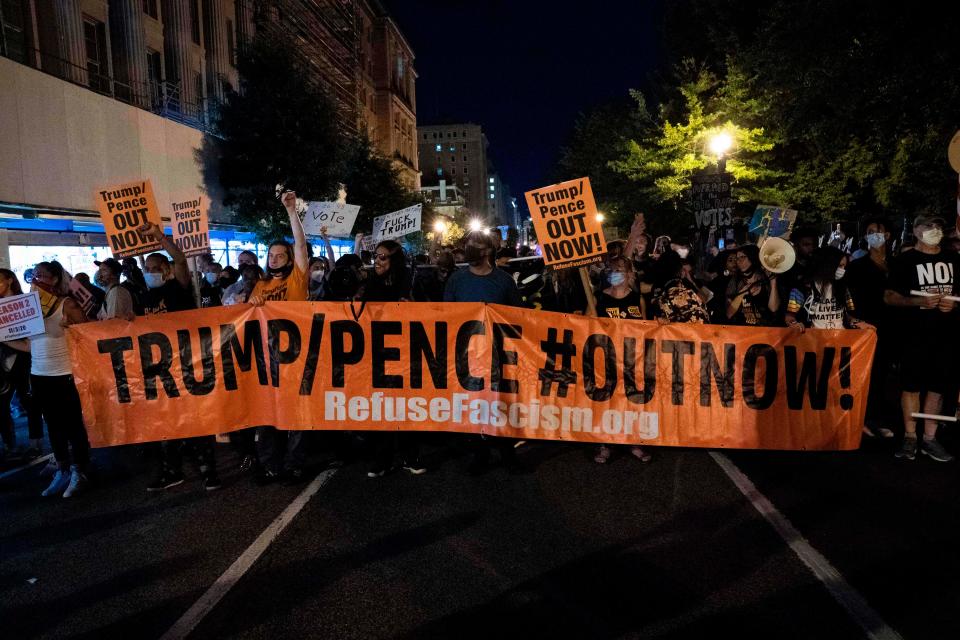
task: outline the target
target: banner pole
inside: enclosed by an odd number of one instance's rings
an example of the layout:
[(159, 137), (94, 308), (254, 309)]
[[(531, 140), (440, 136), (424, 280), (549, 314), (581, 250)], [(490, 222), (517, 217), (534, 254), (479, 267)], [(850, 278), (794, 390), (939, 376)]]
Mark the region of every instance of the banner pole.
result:
[(587, 311), (589, 316), (594, 317), (596, 316), (596, 302), (588, 271), (586, 267), (579, 267), (579, 271), (587, 301)]

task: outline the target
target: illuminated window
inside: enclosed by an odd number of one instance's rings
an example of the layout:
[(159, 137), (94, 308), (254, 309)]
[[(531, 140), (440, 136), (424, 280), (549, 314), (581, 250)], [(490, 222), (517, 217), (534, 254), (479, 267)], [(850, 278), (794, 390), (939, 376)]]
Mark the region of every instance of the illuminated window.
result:
[(435, 147), (436, 152), (441, 152), (442, 150), (442, 146), (441, 144), (437, 144)]

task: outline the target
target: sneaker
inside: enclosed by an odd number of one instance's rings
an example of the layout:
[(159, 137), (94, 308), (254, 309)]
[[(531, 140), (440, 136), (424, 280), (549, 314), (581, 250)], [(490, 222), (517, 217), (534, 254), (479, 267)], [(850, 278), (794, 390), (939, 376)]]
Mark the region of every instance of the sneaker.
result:
[(904, 437), (902, 443), (901, 447), (895, 454), (895, 458), (904, 458), (910, 460), (914, 460), (917, 454), (918, 442), (916, 437)]
[(367, 473), (367, 478), (376, 478), (383, 477), (387, 473), (388, 469), (387, 467), (375, 467), (370, 469)]
[(306, 474), (302, 468), (293, 468), (284, 475), (283, 480), (284, 486), (295, 486), (302, 483), (306, 478)]
[(40, 472), (39, 476), (40, 478), (53, 476), (59, 469), (59, 464), (52, 458), (48, 462)]
[(149, 492), (157, 492), (166, 490), (184, 483), (184, 478), (182, 474), (178, 473), (167, 473), (165, 472), (160, 474), (160, 476), (145, 489)]
[(67, 488), (71, 481), (71, 472), (68, 470), (62, 470), (58, 468), (49, 486), (40, 494), (45, 497), (62, 494)]
[(607, 463), (610, 459), (612, 455), (612, 451), (609, 447), (605, 445), (601, 445), (597, 453), (594, 457), (594, 462), (599, 464), (603, 464)]
[(222, 484), (218, 475), (214, 472), (205, 472), (203, 479), (203, 486), (206, 491), (213, 491), (221, 488)]
[(67, 487), (63, 494), (63, 498), (69, 498), (78, 493), (81, 492), (87, 483), (87, 478), (85, 474), (81, 473), (76, 465), (71, 466), (71, 474), (68, 486)]
[(652, 461), (652, 454), (646, 451), (640, 446), (632, 446), (630, 450), (631, 455), (632, 455), (639, 460), (644, 463)]
[(281, 478), (280, 474), (271, 470), (265, 470), (256, 476), (254, 480), (258, 486), (266, 486), (278, 482)]
[(240, 471), (245, 473), (250, 471), (254, 469), (257, 465), (257, 461), (255, 456), (249, 454), (244, 456), (240, 464)]
[(949, 462), (953, 460), (954, 456), (947, 452), (945, 448), (936, 439), (928, 440), (924, 439), (920, 447), (920, 452), (935, 461), (942, 462)]
[(402, 466), (403, 469), (413, 475), (420, 475), (424, 474), (428, 471), (421, 463), (417, 462), (411, 463), (404, 463)]

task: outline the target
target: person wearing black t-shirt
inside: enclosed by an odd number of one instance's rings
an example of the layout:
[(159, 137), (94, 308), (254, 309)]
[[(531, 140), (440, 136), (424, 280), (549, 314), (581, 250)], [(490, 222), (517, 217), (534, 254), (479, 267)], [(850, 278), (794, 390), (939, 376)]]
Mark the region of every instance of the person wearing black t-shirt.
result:
[[(914, 234), (918, 241), (915, 249), (901, 254), (893, 266), (884, 299), (887, 304), (899, 308), (902, 313), (901, 352), (902, 393), (901, 402), (905, 432), (901, 449), (895, 455), (900, 458), (915, 459), (918, 450), (917, 425), (911, 414), (920, 412), (920, 395), (925, 392), (923, 413), (937, 415), (942, 411), (944, 394), (957, 394), (958, 358), (960, 354), (960, 314), (955, 301), (947, 298), (960, 295), (960, 256), (940, 247), (946, 225), (941, 217), (934, 215), (919, 215), (914, 222)], [(954, 457), (936, 440), (937, 420), (926, 419), (920, 453), (940, 462), (950, 461)]]
[[(191, 276), (185, 255), (157, 224), (147, 223), (140, 231), (159, 240), (163, 249), (173, 258), (172, 262), (161, 253), (150, 254), (145, 261), (144, 277), (148, 287), (144, 300), (145, 315), (182, 311), (196, 308), (192, 292)], [(161, 491), (183, 483), (182, 454), (184, 449), (192, 449), (203, 477), (204, 488), (209, 491), (221, 488), (221, 483), (217, 473), (214, 452), (215, 436), (204, 436), (195, 438), (162, 441), (162, 462), (156, 480), (146, 487), (148, 491)]]
[[(604, 271), (609, 286), (601, 291), (596, 300), (596, 312), (598, 317), (635, 320), (646, 320), (646, 308), (644, 298), (632, 286), (635, 280), (632, 261), (621, 255), (607, 261)], [(594, 457), (595, 462), (602, 464), (608, 462), (614, 452), (610, 445), (602, 444)], [(631, 446), (630, 451), (633, 456), (644, 462), (649, 462), (653, 457), (640, 446)]]

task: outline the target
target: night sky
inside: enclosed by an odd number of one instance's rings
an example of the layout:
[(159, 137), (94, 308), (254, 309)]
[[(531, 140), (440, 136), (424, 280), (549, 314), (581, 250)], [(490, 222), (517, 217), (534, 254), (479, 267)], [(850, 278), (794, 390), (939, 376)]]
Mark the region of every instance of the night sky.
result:
[(540, 2), (494, 0), (467, 2), (460, 0), (388, 0), (386, 5), (413, 48), (417, 73), (417, 118), (419, 124), (468, 121), (482, 125), (487, 136), (494, 165), (521, 204), (523, 192), (548, 183), (548, 174), (570, 132), (578, 113), (608, 99), (626, 96), (629, 88), (645, 89), (657, 60), (660, 3), (652, 0), (623, 1)]

